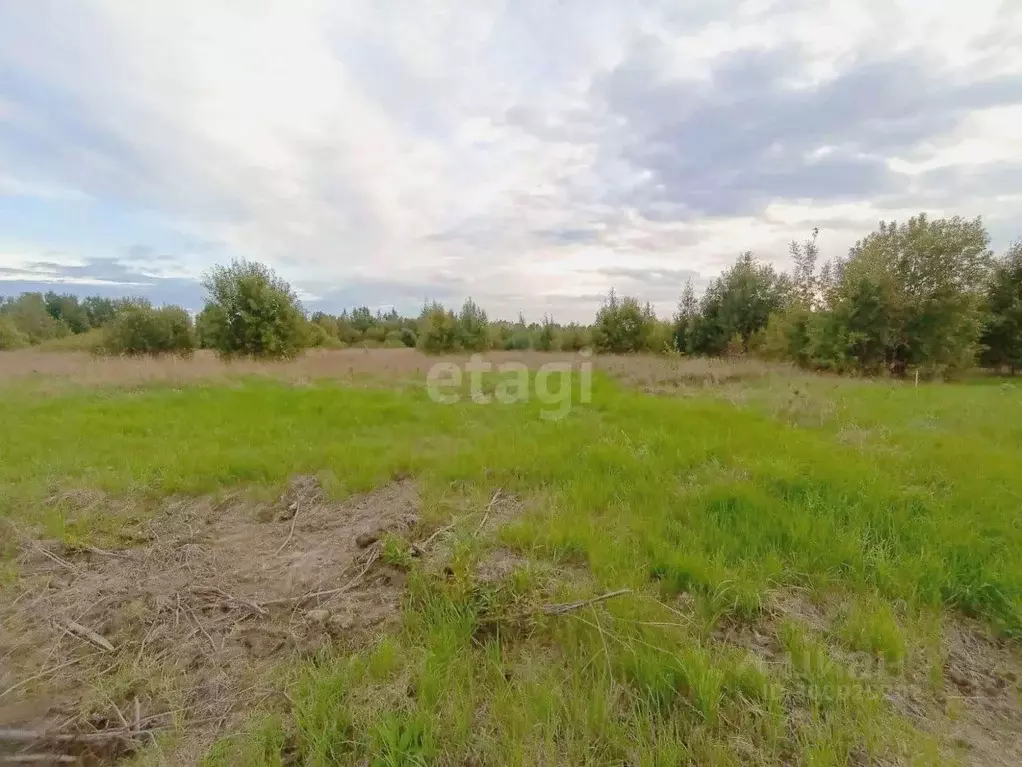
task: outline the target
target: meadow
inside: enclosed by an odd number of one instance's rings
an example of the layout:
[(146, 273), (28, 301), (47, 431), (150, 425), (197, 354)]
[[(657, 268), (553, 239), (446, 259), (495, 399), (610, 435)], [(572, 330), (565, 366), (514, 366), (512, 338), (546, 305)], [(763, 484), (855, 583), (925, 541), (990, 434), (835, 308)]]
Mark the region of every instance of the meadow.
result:
[[(1022, 390), (1009, 379), (924, 383), (815, 376), (757, 362), (638, 357), (598, 357), (588, 403), (578, 394), (564, 419), (541, 418), (541, 402), (437, 404), (429, 397), (424, 377), (434, 360), (409, 349), (313, 352), (291, 363), (222, 363), (201, 353), (188, 360), (95, 359), (77, 352), (0, 352), (0, 756), (47, 756), (86, 763), (312, 765), (1016, 764), (1022, 762)], [(537, 366), (578, 357), (532, 352), (489, 356)]]

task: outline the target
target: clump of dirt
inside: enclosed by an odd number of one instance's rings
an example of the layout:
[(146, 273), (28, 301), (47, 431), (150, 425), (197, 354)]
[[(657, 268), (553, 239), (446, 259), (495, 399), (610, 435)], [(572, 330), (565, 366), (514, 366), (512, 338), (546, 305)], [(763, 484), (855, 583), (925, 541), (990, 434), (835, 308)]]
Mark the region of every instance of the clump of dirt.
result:
[(379, 538), (389, 532), (405, 535), (418, 521), (418, 493), (408, 479), (340, 503), (327, 502), (315, 477), (301, 476), (270, 509), (235, 500), (219, 506), (204, 498), (170, 503), (161, 515), (129, 537), (145, 545), (125, 550), (68, 549), (57, 543), (27, 543), (21, 557), (22, 579), (0, 594), (0, 728), (0, 756), (39, 751), (88, 763), (107, 763), (146, 743), (149, 731), (184, 723), (189, 733), (186, 756), (178, 753), (173, 761), (182, 763), (200, 755), (221, 728), (246, 707), (273, 695), (264, 674), (289, 653), (310, 651), (328, 644), (354, 645), (398, 615), (405, 576), (381, 561)]

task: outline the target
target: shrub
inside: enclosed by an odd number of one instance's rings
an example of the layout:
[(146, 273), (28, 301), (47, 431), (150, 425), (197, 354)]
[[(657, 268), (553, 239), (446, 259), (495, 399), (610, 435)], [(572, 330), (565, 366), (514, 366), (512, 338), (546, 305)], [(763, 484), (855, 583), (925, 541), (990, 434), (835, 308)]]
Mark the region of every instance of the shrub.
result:
[(4, 350), (21, 348), (29, 345), (29, 337), (20, 331), (11, 317), (4, 315), (0, 315), (0, 350)]
[(415, 331), (413, 329), (405, 327), (399, 331), (402, 345), (409, 348), (414, 348), (417, 344), (417, 339)]
[(55, 338), (59, 338), (70, 334), (70, 330), (66, 324), (50, 315), (45, 301), (41, 293), (24, 293), (17, 298), (8, 299), (0, 311), (9, 317), (18, 331), (28, 338), (29, 343), (36, 344)]
[(624, 353), (645, 351), (656, 320), (648, 303), (643, 307), (635, 297), (626, 296), (620, 300), (612, 289), (605, 303), (598, 312), (593, 330), (593, 341), (597, 351), (608, 353)]
[(290, 285), (263, 264), (242, 260), (233, 262), (228, 266), (216, 266), (206, 274), (203, 283), (207, 295), (202, 317), (203, 332), (212, 348), (222, 357), (247, 356), (285, 359), (294, 357), (300, 352), (305, 339), (303, 310)]
[(95, 328), (82, 333), (70, 335), (45, 341), (38, 345), (39, 349), (47, 351), (74, 351), (94, 353), (103, 353), (107, 345), (107, 328)]
[(418, 336), (418, 345), (421, 350), (427, 353), (440, 353), (452, 351), (457, 347), (459, 327), (457, 319), (453, 312), (444, 308), (441, 304), (435, 302), (424, 307), (419, 323)]
[(458, 318), (458, 342), (461, 348), (476, 352), (484, 350), (489, 346), (489, 327), (487, 314), (469, 297), (465, 302)]
[(112, 354), (156, 356), (171, 353), (185, 356), (191, 354), (197, 345), (191, 316), (179, 306), (166, 306), (156, 309), (142, 301), (132, 306), (121, 310), (109, 327), (105, 341), (105, 351)]

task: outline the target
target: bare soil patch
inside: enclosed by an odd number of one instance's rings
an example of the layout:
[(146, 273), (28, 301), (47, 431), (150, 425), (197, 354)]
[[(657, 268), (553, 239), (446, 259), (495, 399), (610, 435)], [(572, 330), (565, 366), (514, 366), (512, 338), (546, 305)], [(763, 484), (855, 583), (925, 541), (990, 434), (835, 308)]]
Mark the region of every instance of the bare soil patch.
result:
[(1022, 765), (1022, 703), (1019, 682), (1022, 677), (1022, 662), (1005, 643), (992, 637), (980, 627), (958, 622), (945, 627), (944, 693), (946, 710), (950, 719), (952, 735), (968, 763), (990, 765)]
[(381, 537), (389, 532), (405, 536), (418, 520), (418, 494), (412, 481), (401, 481), (340, 503), (325, 501), (314, 477), (297, 477), (278, 502), (265, 508), (235, 501), (216, 506), (208, 498), (178, 501), (133, 535), (145, 544), (121, 551), (69, 550), (56, 543), (27, 542), (21, 556), (22, 578), (0, 596), (0, 758), (29, 753), (76, 759), (81, 763), (108, 763), (135, 750), (151, 739), (147, 733), (179, 726), (189, 733), (174, 746), (171, 764), (195, 762), (221, 730), (246, 709), (275, 694), (269, 674), (283, 659), (327, 645), (355, 646), (398, 617), (405, 575), (380, 560)]
[[(970, 765), (997, 767), (1022, 764), (1022, 658), (1007, 642), (994, 637), (982, 626), (960, 619), (945, 621), (941, 649), (943, 656), (942, 680), (927, 678), (926, 669), (910, 664), (895, 673), (885, 674), (882, 664), (865, 653), (833, 645), (828, 649), (834, 660), (846, 665), (854, 676), (873, 676), (886, 687), (886, 699), (918, 727), (942, 738), (950, 751)], [(833, 618), (831, 606), (813, 603), (796, 591), (790, 590), (772, 593), (764, 611), (757, 619), (720, 627), (713, 633), (716, 640), (740, 647), (769, 665), (788, 662), (778, 635), (781, 621), (791, 620), (803, 625), (819, 636), (826, 636)]]

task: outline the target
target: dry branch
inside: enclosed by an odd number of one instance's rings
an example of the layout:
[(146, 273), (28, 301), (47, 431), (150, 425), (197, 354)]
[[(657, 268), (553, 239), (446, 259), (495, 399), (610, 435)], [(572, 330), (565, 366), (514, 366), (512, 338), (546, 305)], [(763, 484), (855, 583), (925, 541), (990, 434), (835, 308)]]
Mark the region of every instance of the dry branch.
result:
[(142, 734), (147, 734), (155, 731), (151, 730), (134, 731), (130, 729), (111, 729), (94, 732), (79, 733), (71, 732), (57, 732), (41, 730), (13, 729), (0, 728), (0, 742), (21, 743), (39, 743), (43, 742), (60, 743), (103, 743), (113, 740), (131, 740)]
[(74, 763), (78, 761), (77, 757), (71, 755), (42, 753), (30, 754), (25, 753), (0, 757), (0, 763), (7, 764), (47, 764)]
[(494, 493), (485, 510), (483, 518), (472, 535), (477, 536), (483, 528), (487, 520), (491, 510), (496, 502), (500, 497), (502, 492), (499, 487)]
[(300, 501), (295, 501), (295, 512), (291, 520), (291, 524), (288, 536), (278, 549), (276, 550), (275, 555), (279, 555), (290, 542), (293, 536), (297, 520), (300, 510)]
[(193, 589), (192, 593), (198, 595), (205, 593), (215, 593), (222, 597), (227, 601), (246, 607), (259, 614), (265, 616), (269, 615), (268, 611), (255, 602), (239, 598), (229, 593), (218, 587), (212, 587), (207, 589)]
[(78, 573), (79, 569), (62, 558), (51, 552), (41, 545), (36, 545), (34, 548), (52, 561), (64, 568), (76, 573)]
[(547, 615), (561, 615), (626, 594), (631, 593), (631, 589), (626, 588), (606, 593), (595, 598), (569, 603), (549, 605), (543, 607), (542, 612)]
[(461, 518), (460, 517), (449, 524), (437, 530), (424, 540), (414, 545), (421, 549), (423, 549), (431, 543), (436, 538), (440, 535), (450, 530), (457, 525)]
[(66, 630), (80, 638), (94, 644), (108, 652), (115, 652), (115, 647), (106, 639), (99, 634), (72, 620), (65, 619), (60, 621)]

